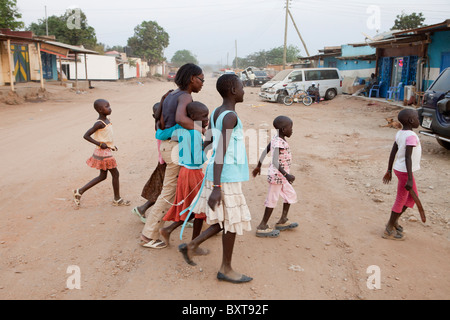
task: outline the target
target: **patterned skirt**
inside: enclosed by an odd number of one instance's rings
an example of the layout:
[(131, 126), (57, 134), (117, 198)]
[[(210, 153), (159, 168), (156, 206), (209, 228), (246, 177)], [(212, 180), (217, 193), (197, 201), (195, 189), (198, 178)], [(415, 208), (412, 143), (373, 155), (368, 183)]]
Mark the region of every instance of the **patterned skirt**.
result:
[(95, 148), (93, 155), (89, 158), (86, 162), (89, 167), (97, 169), (106, 171), (112, 169), (117, 168), (117, 163), (113, 155), (111, 150), (108, 148), (107, 149)]
[(192, 212), (205, 212), (207, 219), (207, 223), (210, 225), (219, 224), (223, 228), (225, 233), (229, 232), (243, 235), (243, 231), (251, 231), (251, 215), (242, 190), (242, 182), (226, 183), (222, 183), (222, 203), (217, 206), (213, 211), (208, 204), (209, 196), (211, 195), (212, 191), (213, 182), (207, 180), (202, 193), (198, 195), (199, 199)]

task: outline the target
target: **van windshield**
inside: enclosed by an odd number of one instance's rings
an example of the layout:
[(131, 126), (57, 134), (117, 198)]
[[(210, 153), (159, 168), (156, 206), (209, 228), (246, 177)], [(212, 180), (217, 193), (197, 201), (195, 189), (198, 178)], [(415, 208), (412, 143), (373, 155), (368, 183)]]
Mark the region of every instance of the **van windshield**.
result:
[(274, 76), (271, 81), (281, 81), (285, 79), (287, 75), (293, 71), (293, 69), (286, 69), (281, 71)]

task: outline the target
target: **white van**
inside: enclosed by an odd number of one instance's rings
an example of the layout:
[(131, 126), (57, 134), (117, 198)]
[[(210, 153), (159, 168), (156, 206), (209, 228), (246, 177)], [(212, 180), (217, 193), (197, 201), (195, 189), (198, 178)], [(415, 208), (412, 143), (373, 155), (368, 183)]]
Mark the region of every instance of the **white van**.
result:
[(296, 85), (298, 89), (307, 90), (313, 82), (319, 87), (320, 96), (325, 98), (327, 100), (331, 100), (337, 95), (342, 93), (342, 76), (337, 68), (308, 68), (304, 69), (287, 69), (280, 72), (268, 82), (263, 85), (258, 96), (264, 100), (282, 103), (285, 96), (289, 94), (285, 87), (291, 88)]

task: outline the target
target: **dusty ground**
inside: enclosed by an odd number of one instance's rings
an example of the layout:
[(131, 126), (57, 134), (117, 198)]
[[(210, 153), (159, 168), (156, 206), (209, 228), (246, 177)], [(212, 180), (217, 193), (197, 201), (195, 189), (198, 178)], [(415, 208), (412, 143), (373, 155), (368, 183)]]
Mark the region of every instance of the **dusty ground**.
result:
[[(388, 117), (395, 117), (399, 109), (382, 102), (373, 103), (348, 96), (340, 96), (332, 101), (308, 107), (296, 104), (291, 107), (259, 101), (256, 88), (246, 88), (245, 102), (237, 107), (246, 130), (271, 129), (272, 120), (278, 115), (289, 115), (294, 121), (294, 135), (289, 140), (294, 156), (293, 172), (297, 179), (294, 185), (301, 201), (291, 209), (290, 219), (301, 224), (297, 230), (284, 232), (279, 239), (259, 239), (251, 232), (237, 239), (233, 263), (236, 270), (255, 278), (251, 283), (239, 286), (218, 282), (215, 277), (221, 260), (221, 237), (217, 236), (203, 245), (212, 251), (209, 256), (196, 258), (197, 267), (186, 265), (178, 251), (179, 233), (173, 236), (170, 248), (160, 251), (141, 248), (138, 243), (143, 225), (130, 212), (131, 208), (118, 208), (111, 205), (112, 195), (111, 178), (84, 194), (80, 210), (74, 210), (70, 193), (97, 175), (96, 171), (87, 167), (85, 163), (94, 147), (81, 138), (97, 117), (91, 103), (98, 98), (109, 99), (112, 107), (122, 194), (136, 206), (144, 202), (139, 194), (157, 162), (151, 107), (174, 84), (153, 80), (142, 83), (94, 83), (95, 89), (80, 93), (55, 85), (48, 85), (46, 98), (17, 105), (0, 105), (0, 286), (0, 299), (248, 299), (252, 300), (349, 299), (450, 299), (450, 276), (448, 272), (450, 261), (450, 201), (449, 192), (450, 154), (430, 138), (422, 136), (423, 152), (422, 169), (415, 175), (428, 220), (424, 225), (420, 220), (417, 209), (407, 211), (402, 222), (408, 238), (402, 243), (380, 238), (395, 196), (396, 181), (386, 186), (382, 181), (396, 129), (382, 127)], [(252, 213), (254, 229), (261, 218), (267, 187), (265, 177), (261, 176), (245, 184), (245, 194)], [(222, 101), (215, 90), (215, 79), (206, 80), (203, 91), (193, 96), (213, 109)], [(68, 266), (79, 266), (82, 289), (67, 289)], [(367, 286), (368, 277), (375, 274), (367, 271), (370, 266), (379, 266), (381, 289), (370, 290)], [(274, 223), (281, 212), (281, 201), (270, 222)], [(266, 143), (262, 142), (252, 150), (253, 158)], [(186, 230), (183, 241), (189, 240), (191, 229)]]

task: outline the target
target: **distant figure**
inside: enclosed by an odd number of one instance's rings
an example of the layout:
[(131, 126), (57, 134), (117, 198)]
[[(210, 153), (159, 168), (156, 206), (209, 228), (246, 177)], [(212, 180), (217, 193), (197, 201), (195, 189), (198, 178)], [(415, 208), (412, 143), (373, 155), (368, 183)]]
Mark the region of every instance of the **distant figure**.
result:
[[(279, 116), (274, 120), (273, 124), (278, 133), (273, 139), (261, 156), (257, 166), (252, 173), (254, 177), (260, 174), (262, 164), (268, 152), (272, 152), (273, 159), (268, 172), (269, 191), (265, 203), (265, 210), (263, 218), (257, 228), (256, 237), (278, 237), (281, 231), (291, 229), (298, 227), (298, 223), (290, 223), (287, 217), (290, 207), (290, 205), (297, 202), (297, 195), (292, 185), (296, 177), (290, 174), (290, 169), (292, 161), (291, 151), (286, 139), (292, 136), (293, 123), (291, 119), (285, 116)], [(275, 225), (275, 229), (269, 227), (268, 222), (278, 201), (280, 196), (284, 199), (282, 215), (278, 222)]]
[(397, 193), (396, 200), (392, 208), (391, 215), (382, 238), (394, 240), (404, 240), (403, 227), (398, 224), (399, 219), (408, 207), (413, 209), (415, 202), (409, 192), (412, 188), (417, 195), (417, 188), (413, 173), (420, 169), (420, 165), (422, 149), (419, 138), (413, 129), (419, 127), (420, 123), (417, 111), (412, 109), (405, 109), (399, 112), (398, 119), (403, 126), (403, 129), (397, 132), (394, 144), (389, 157), (388, 169), (383, 178), (383, 183), (388, 184), (392, 178), (392, 168), (398, 179)]
[[(101, 99), (94, 101), (94, 109), (98, 112), (99, 116), (92, 128), (85, 133), (84, 138), (96, 146), (93, 155), (87, 160), (87, 164), (91, 167), (100, 170), (100, 175), (92, 180), (80, 189), (73, 190), (73, 201), (78, 208), (80, 205), (81, 196), (88, 190), (106, 179), (108, 171), (111, 172), (114, 194), (114, 198), (112, 204), (115, 206), (129, 206), (130, 202), (121, 198), (119, 184), (119, 172), (117, 168), (117, 163), (111, 151), (118, 151), (118, 150), (113, 141), (113, 133), (112, 124), (108, 117), (113, 112), (108, 101)], [(94, 134), (94, 138), (90, 137)]]
[(372, 73), (370, 78), (368, 82), (365, 85), (365, 90), (364, 88), (365, 95), (369, 97), (370, 90), (371, 90), (373, 86), (377, 83), (377, 79), (374, 73)]
[(255, 85), (255, 81), (256, 77), (253, 71), (251, 71), (249, 75), (250, 84), (253, 88)]
[(318, 86), (317, 88), (315, 82), (313, 82), (309, 88), (307, 90), (307, 94), (313, 97), (315, 103), (319, 103), (320, 101), (320, 94)]

